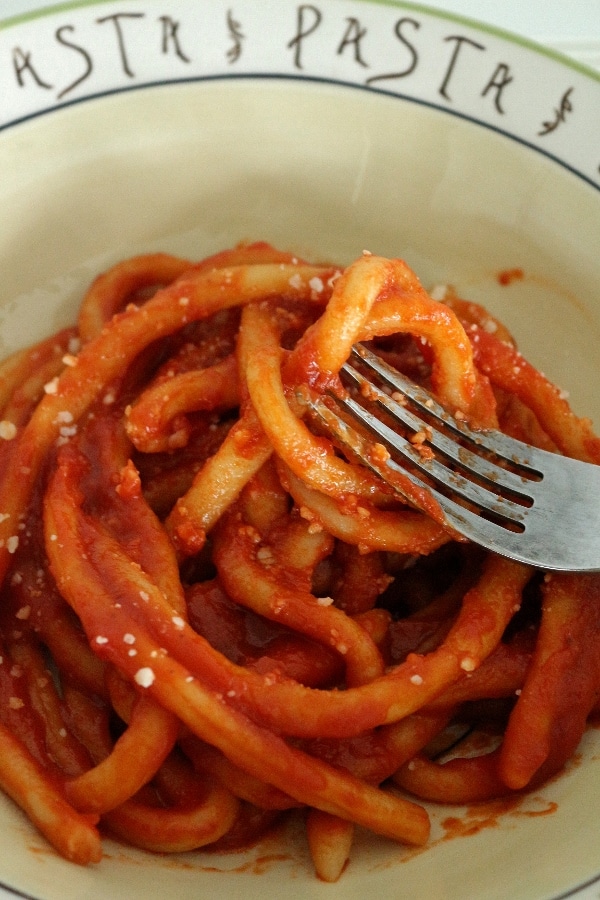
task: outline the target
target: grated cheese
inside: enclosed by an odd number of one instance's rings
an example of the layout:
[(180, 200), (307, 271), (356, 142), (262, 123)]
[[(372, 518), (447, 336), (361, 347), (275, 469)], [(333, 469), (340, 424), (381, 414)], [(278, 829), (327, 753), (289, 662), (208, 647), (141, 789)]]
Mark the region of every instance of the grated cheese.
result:
[(7, 440), (12, 440), (16, 437), (17, 431), (16, 425), (8, 420), (2, 420), (0, 423), (0, 439)]
[(147, 688), (151, 686), (155, 680), (155, 672), (149, 667), (141, 667), (135, 674), (134, 679), (137, 684), (142, 687)]

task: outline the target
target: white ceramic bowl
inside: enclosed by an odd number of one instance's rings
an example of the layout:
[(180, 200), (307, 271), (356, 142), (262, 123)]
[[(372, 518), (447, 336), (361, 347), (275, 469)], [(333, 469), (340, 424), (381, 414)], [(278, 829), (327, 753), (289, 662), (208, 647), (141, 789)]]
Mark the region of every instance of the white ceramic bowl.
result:
[[(600, 422), (600, 295), (600, 82), (592, 73), (499, 32), (408, 4), (346, 0), (238, 2), (175, 0), (168, 7), (152, 1), (126, 8), (112, 2), (65, 4), (45, 13), (5, 22), (0, 37), (0, 91), (0, 350), (3, 355), (71, 321), (83, 288), (100, 269), (132, 253), (158, 249), (199, 257), (246, 239), (263, 239), (311, 258), (348, 262), (364, 250), (405, 257), (426, 283), (448, 282), (500, 315), (513, 330), (525, 355), (571, 393), (574, 408)], [(600, 877), (600, 739), (592, 730), (566, 773), (513, 811), (486, 821), (474, 810), (433, 809), (433, 846), (418, 853), (361, 834), (348, 869), (337, 886), (316, 883), (302, 838), (287, 843), (274, 838), (247, 854), (219, 857), (201, 853), (172, 858), (149, 856), (106, 841), (106, 857), (97, 868), (81, 870), (56, 857), (9, 802), (0, 800), (0, 881), (8, 894), (38, 898), (193, 898), (205, 893), (229, 898), (357, 898), (530, 898), (536, 900), (563, 897)], [(444, 819), (455, 814), (474, 826), (472, 836), (445, 840)], [(502, 287), (499, 272), (521, 268), (525, 278)]]

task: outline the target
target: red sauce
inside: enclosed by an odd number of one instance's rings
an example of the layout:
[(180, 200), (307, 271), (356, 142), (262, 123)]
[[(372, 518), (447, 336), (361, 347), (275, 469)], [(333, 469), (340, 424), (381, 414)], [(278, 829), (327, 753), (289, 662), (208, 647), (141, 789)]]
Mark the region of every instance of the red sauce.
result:
[(517, 795), (470, 806), (462, 816), (449, 816), (441, 822), (444, 834), (441, 840), (446, 841), (454, 838), (474, 835), (486, 828), (497, 828), (507, 816), (534, 818), (554, 814), (558, 808), (558, 804), (553, 801), (539, 799), (540, 807), (536, 809), (532, 808), (522, 808), (530, 798), (525, 796)]
[(507, 286), (511, 284), (515, 281), (523, 280), (524, 276), (524, 271), (520, 268), (511, 268), (499, 272), (497, 276), (498, 283), (503, 286)]

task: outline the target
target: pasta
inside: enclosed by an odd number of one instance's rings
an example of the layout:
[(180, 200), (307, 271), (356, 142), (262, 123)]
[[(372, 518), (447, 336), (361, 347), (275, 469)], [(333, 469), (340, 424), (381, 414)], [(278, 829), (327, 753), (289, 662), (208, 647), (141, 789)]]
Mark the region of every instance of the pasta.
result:
[[(0, 785), (63, 856), (83, 866), (101, 860), (103, 833), (157, 853), (244, 848), (285, 815), (302, 815), (317, 876), (335, 882), (347, 866), (356, 825), (413, 847), (427, 844), (431, 827), (425, 801), (462, 804), (536, 787), (563, 768), (579, 743), (600, 691), (600, 576), (543, 573), (456, 540), (435, 518), (400, 497), (316, 431), (306, 413), (306, 395), (339, 388), (338, 372), (356, 341), (370, 341), (393, 364), (430, 388), (451, 412), (561, 453), (600, 463), (600, 442), (554, 386), (521, 357), (506, 329), (481, 307), (448, 292), (443, 302), (432, 299), (404, 261), (364, 254), (348, 267), (308, 263), (263, 242), (236, 247), (196, 263), (159, 253), (125, 260), (97, 278), (83, 298), (77, 324), (10, 358), (0, 368), (0, 657)], [(484, 750), (473, 754), (466, 738), (448, 753), (456, 732), (485, 735)]]

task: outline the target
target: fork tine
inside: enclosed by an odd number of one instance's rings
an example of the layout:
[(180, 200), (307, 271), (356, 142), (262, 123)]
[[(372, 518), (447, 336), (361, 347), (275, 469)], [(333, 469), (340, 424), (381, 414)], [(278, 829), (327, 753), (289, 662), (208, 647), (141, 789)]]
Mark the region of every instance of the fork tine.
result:
[[(456, 440), (447, 437), (429, 423), (446, 425), (447, 413), (428, 396), (428, 403), (421, 402), (418, 407), (429, 413), (427, 422), (412, 413), (404, 404), (398, 402), (365, 378), (360, 372), (347, 363), (342, 370), (347, 380), (363, 391), (368, 400), (374, 401), (389, 412), (393, 419), (399, 421), (416, 433), (425, 429), (428, 444), (436, 449), (462, 471), (476, 475), (498, 495), (497, 486), (501, 482), (503, 495), (511, 495), (528, 503), (530, 499), (527, 489), (527, 482), (524, 478), (497, 464), (487, 457), (483, 457), (461, 445)], [(395, 389), (411, 399), (408, 390), (414, 395), (416, 391), (415, 386), (406, 378), (407, 388), (405, 388), (403, 375), (393, 380)], [(453, 429), (472, 446), (476, 446), (475, 437), (466, 432), (465, 427)], [(385, 436), (391, 441), (397, 439), (395, 432), (390, 432)], [(438, 475), (448, 478), (448, 470)], [(372, 426), (379, 421), (373, 418)], [(341, 403), (341, 398), (335, 398)]]
[[(536, 560), (521, 544), (521, 534), (517, 531), (510, 531), (484, 519), (479, 515), (451, 500), (413, 474), (402, 470), (404, 476), (410, 479), (417, 489), (425, 488), (438, 503), (444, 516), (439, 523), (455, 531), (456, 537), (469, 539), (487, 549), (525, 563), (536, 565)], [(387, 481), (386, 474), (369, 453), (366, 447), (367, 442), (338, 415), (321, 400), (307, 400), (308, 406), (312, 414), (322, 422), (327, 432), (338, 440), (340, 444), (360, 457), (366, 466), (370, 468)]]
[[(352, 358), (378, 377), (387, 386), (405, 396), (428, 421), (433, 421), (453, 433), (470, 446), (475, 454), (480, 453), (483, 448), (494, 457), (504, 461), (519, 471), (520, 476), (538, 478), (541, 474), (535, 464), (535, 449), (506, 436), (500, 432), (494, 432), (493, 437), (489, 437), (485, 432), (474, 432), (464, 423), (458, 420), (433, 399), (431, 395), (392, 367), (362, 344), (356, 344), (352, 349)], [(447, 441), (440, 447), (444, 453), (451, 454), (456, 445), (454, 441)], [(353, 377), (357, 370), (347, 362), (343, 370)], [(509, 479), (505, 483), (519, 490), (520, 480), (516, 482)], [(506, 478), (508, 470), (502, 468), (502, 478)], [(468, 468), (472, 468), (476, 460), (470, 460)], [(461, 464), (461, 459), (453, 457), (457, 463)]]
[[(425, 459), (417, 448), (350, 397), (335, 396), (336, 403), (367, 428), (383, 445), (390, 453), (398, 455), (426, 477), (426, 481), (397, 462), (392, 456), (388, 459), (382, 460), (370, 451), (368, 442), (340, 416), (322, 401), (313, 401), (310, 405), (330, 434), (334, 435), (341, 444), (355, 454), (373, 471), (386, 481), (390, 479), (389, 469), (400, 474), (419, 490), (424, 489), (434, 496), (444, 511), (446, 517), (462, 515), (466, 511), (465, 507), (432, 486), (431, 481), (450, 490), (452, 496), (472, 505), (503, 523), (518, 526), (522, 520), (525, 508), (521, 505), (500, 496), (450, 470), (436, 459)], [(397, 483), (391, 483), (396, 490), (402, 491)], [(482, 520), (476, 515), (477, 522)]]

